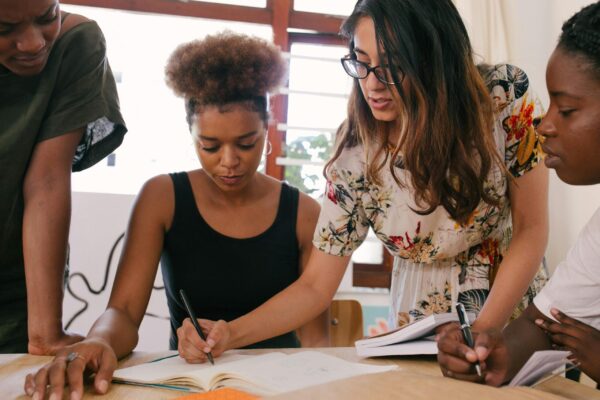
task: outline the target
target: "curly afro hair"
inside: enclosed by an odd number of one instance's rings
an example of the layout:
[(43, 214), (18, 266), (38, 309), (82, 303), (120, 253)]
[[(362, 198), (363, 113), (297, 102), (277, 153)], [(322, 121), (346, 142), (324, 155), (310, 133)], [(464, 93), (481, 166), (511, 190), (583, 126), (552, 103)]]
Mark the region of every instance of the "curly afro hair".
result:
[(185, 98), (189, 124), (193, 115), (203, 106), (212, 105), (222, 107), (231, 103), (246, 102), (266, 120), (268, 117), (266, 95), (281, 85), (286, 73), (286, 64), (279, 49), (272, 44), (262, 39), (232, 32), (226, 31), (181, 45), (171, 54), (165, 69), (166, 83), (177, 95)]
[(583, 8), (563, 24), (558, 46), (572, 53), (583, 55), (590, 63), (593, 69), (600, 75), (600, 0)]

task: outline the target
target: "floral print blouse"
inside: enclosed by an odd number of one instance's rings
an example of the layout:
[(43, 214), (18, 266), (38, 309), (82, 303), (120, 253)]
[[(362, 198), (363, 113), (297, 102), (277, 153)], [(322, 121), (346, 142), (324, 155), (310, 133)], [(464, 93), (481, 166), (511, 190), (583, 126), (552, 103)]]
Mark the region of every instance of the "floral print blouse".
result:
[[(370, 227), (395, 258), (391, 288), (390, 329), (434, 313), (451, 312), (456, 301), (464, 302), (468, 311), (478, 314), (489, 292), (490, 284), (507, 249), (512, 235), (511, 212), (507, 189), (507, 179), (496, 166), (489, 175), (484, 188), (503, 195), (499, 205), (494, 207), (482, 201), (465, 224), (456, 223), (442, 206), (429, 215), (419, 215), (412, 210), (419, 209), (413, 198), (407, 173), (399, 167), (396, 172), (406, 187), (399, 187), (385, 166), (381, 171), (381, 185), (368, 182), (362, 145), (344, 150), (328, 172), (326, 192), (313, 242), (318, 249), (332, 255), (348, 256), (364, 241)], [(518, 177), (533, 169), (541, 160), (542, 155), (533, 121), (542, 114), (542, 108), (536, 96), (530, 92), (528, 76), (515, 66), (503, 64), (492, 67), (486, 74), (486, 81), (496, 107), (494, 137), (507, 169), (513, 176)], [(529, 304), (546, 279), (544, 270), (540, 269), (524, 298), (515, 311), (516, 316)]]

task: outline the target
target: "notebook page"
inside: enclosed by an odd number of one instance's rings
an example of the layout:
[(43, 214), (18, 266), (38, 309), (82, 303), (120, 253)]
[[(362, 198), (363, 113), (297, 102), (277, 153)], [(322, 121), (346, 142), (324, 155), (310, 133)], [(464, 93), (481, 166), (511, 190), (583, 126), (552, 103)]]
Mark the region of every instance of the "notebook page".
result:
[[(162, 360), (141, 364), (127, 368), (119, 369), (114, 372), (113, 379), (126, 381), (146, 383), (165, 383), (168, 381), (181, 381), (181, 377), (190, 377), (195, 380), (200, 372), (212, 368), (211, 363), (195, 364), (188, 363), (183, 359), (177, 356), (176, 357), (168, 358)], [(217, 359), (217, 365), (224, 364), (243, 359), (255, 357), (247, 355), (225, 353)]]
[(304, 351), (282, 357), (270, 359), (255, 363), (232, 363), (230, 372), (262, 387), (269, 388), (271, 394), (281, 393), (319, 384), (364, 374), (384, 372), (396, 369), (396, 366), (378, 366), (351, 362), (315, 351)]
[(566, 364), (568, 361), (567, 356), (571, 353), (567, 351), (562, 351), (547, 350), (543, 351), (538, 351), (533, 354), (510, 382), (507, 386), (530, 386), (545, 375)]

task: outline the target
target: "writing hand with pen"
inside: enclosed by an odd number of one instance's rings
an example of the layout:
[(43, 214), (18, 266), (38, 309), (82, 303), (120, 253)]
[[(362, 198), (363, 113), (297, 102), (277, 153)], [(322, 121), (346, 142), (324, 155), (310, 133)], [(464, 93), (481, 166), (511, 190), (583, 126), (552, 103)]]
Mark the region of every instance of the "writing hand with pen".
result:
[(195, 314), (188, 298), (183, 290), (180, 290), (180, 296), (189, 318), (185, 319), (182, 324), (177, 330), (178, 342), (178, 351), (181, 357), (185, 359), (188, 363), (203, 363), (207, 361), (214, 365), (214, 357), (220, 356), (226, 349), (224, 344), (228, 342), (229, 331), (227, 322), (223, 320), (215, 321), (200, 319), (196, 318)]

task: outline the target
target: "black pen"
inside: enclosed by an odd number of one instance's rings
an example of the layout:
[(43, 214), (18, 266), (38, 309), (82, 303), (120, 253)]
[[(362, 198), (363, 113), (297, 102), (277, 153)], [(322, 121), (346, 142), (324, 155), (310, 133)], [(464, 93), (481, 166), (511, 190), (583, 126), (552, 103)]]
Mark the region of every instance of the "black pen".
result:
[[(183, 289), (180, 289), (180, 296), (183, 302), (192, 323), (195, 328), (201, 339), (205, 341), (207, 340), (198, 323), (190, 303)], [(211, 352), (206, 353), (208, 359), (213, 366), (214, 362)]]
[[(467, 313), (463, 304), (459, 302), (456, 305), (456, 309), (460, 323), (463, 336), (466, 343), (470, 348), (474, 348), (474, 343), (470, 325)], [(478, 361), (475, 364), (475, 368), (477, 373), (479, 377), (482, 377), (481, 367)]]

